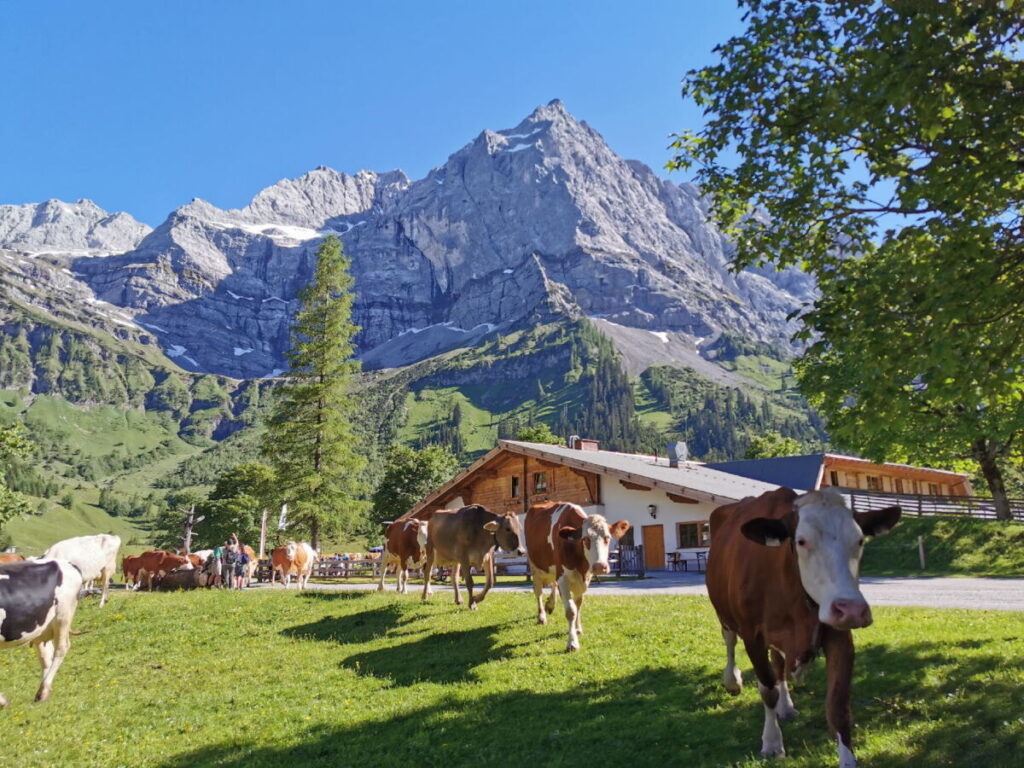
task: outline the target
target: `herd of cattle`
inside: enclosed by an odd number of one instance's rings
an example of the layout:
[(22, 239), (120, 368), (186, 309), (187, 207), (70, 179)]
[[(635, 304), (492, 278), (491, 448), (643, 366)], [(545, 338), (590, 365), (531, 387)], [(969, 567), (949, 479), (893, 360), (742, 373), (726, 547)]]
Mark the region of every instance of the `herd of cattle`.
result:
[[(851, 744), (850, 692), (854, 655), (852, 630), (871, 624), (871, 612), (857, 582), (865, 537), (887, 533), (900, 519), (899, 507), (852, 513), (839, 494), (829, 490), (798, 495), (787, 487), (715, 509), (710, 519), (711, 541), (706, 578), (708, 593), (719, 620), (726, 649), (725, 689), (733, 695), (741, 692), (743, 679), (735, 662), (735, 644), (741, 639), (754, 669), (765, 713), (761, 754), (772, 757), (785, 755), (780, 724), (797, 716), (788, 686), (821, 651), (826, 656), (828, 726), (837, 746), (841, 768), (856, 766)], [(378, 589), (382, 591), (389, 564), (396, 566), (398, 592), (406, 592), (410, 570), (421, 569), (424, 576), (423, 600), (430, 596), (433, 568), (451, 566), (455, 603), (461, 606), (460, 573), (466, 581), (469, 608), (475, 610), (495, 583), (494, 556), (497, 548), (521, 555), (524, 538), (537, 606), (537, 622), (544, 625), (561, 595), (568, 624), (567, 651), (578, 651), (583, 630), (579, 613), (593, 575), (608, 573), (611, 539), (621, 539), (631, 527), (625, 520), (610, 524), (601, 514), (587, 514), (575, 503), (547, 502), (530, 507), (521, 526), (517, 514), (496, 514), (479, 505), (435, 512), (428, 520), (404, 519), (388, 524)], [(0, 648), (29, 644), (36, 647), (44, 672), (36, 701), (46, 700), (69, 645), (72, 621), (82, 588), (99, 578), (104, 605), (121, 543), (117, 536), (99, 535), (70, 539), (52, 546), (41, 558), (17, 563), (0, 554)], [(186, 588), (211, 584), (220, 559), (210, 550), (187, 555), (155, 551), (123, 559), (126, 584)], [(300, 589), (306, 586), (318, 554), (308, 543), (290, 542), (272, 552), (272, 583), (279, 574), (286, 587), (295, 575)], [(473, 568), (485, 574), (486, 586), (474, 596)], [(252, 550), (250, 578), (257, 563)], [(8, 703), (0, 693), (0, 708)]]

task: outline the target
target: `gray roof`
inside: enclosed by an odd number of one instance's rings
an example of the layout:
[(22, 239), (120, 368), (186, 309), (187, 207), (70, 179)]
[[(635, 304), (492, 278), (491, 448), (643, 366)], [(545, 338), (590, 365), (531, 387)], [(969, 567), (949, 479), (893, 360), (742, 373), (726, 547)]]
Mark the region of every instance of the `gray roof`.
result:
[(778, 486), (784, 486), (794, 489), (812, 490), (818, 487), (819, 476), (824, 463), (824, 454), (811, 454), (809, 455), (708, 463), (707, 467)]
[(600, 450), (583, 450), (561, 446), (499, 439), (498, 446), (519, 453), (561, 461), (571, 466), (598, 472), (609, 472), (623, 479), (632, 479), (641, 484), (646, 480), (653, 487), (716, 502), (729, 502), (775, 490), (778, 485), (719, 470), (708, 465), (692, 462), (684, 462), (678, 467), (671, 467), (667, 458)]

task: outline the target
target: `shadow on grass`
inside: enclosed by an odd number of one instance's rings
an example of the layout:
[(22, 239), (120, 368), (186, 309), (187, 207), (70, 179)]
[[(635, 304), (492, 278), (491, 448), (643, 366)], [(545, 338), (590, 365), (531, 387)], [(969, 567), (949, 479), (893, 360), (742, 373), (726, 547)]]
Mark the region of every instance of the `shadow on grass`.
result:
[(343, 644), (359, 644), (381, 637), (397, 624), (404, 612), (399, 606), (390, 605), (341, 616), (326, 616), (314, 622), (284, 629), (281, 634), (291, 637)]
[(476, 668), (483, 664), (509, 658), (509, 649), (496, 646), (496, 626), (487, 626), (470, 629), (429, 634), (417, 640), (350, 656), (342, 661), (342, 665), (360, 674), (388, 679), (396, 685), (410, 686), (420, 682), (455, 683), (477, 679)]
[(318, 601), (335, 601), (342, 600), (349, 601), (363, 599), (368, 596), (371, 592), (362, 590), (342, 591), (311, 590), (301, 592), (300, 596), (304, 599)]

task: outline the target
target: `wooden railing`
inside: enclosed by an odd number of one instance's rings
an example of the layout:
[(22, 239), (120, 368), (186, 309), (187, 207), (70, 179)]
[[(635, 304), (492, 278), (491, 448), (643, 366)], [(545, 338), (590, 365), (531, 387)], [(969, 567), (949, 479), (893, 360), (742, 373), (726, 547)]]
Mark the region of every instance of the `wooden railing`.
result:
[(636, 575), (642, 577), (646, 575), (646, 569), (643, 545), (630, 546), (620, 544), (616, 550), (610, 553), (609, 562), (612, 572), (619, 576), (628, 575)]
[[(897, 505), (901, 507), (904, 515), (921, 516), (945, 516), (968, 517), (996, 520), (995, 506), (992, 499), (964, 496), (943, 496), (900, 494), (892, 494), (880, 492), (838, 489), (845, 495), (852, 510), (861, 511)], [(1009, 499), (1013, 520), (1024, 522), (1024, 499)]]

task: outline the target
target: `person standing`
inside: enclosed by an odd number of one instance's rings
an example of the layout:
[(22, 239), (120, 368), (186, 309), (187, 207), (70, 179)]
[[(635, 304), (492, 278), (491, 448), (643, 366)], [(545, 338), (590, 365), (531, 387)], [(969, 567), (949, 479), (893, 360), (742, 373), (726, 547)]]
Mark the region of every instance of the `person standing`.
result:
[(234, 580), (236, 589), (241, 590), (243, 589), (245, 577), (250, 560), (249, 556), (242, 547), (238, 547), (237, 558), (234, 567)]
[(229, 541), (225, 545), (222, 556), (222, 583), (229, 589), (233, 588), (235, 570), (238, 559), (238, 548), (233, 542)]

